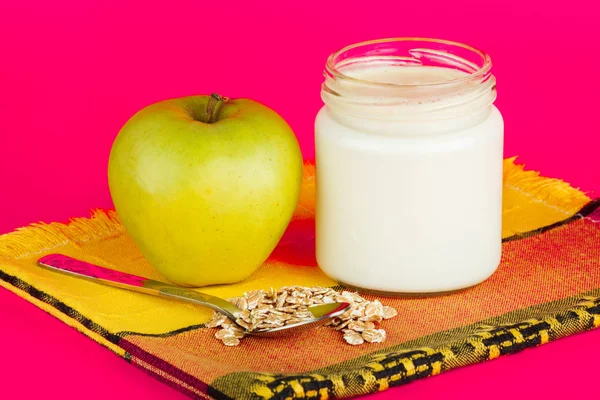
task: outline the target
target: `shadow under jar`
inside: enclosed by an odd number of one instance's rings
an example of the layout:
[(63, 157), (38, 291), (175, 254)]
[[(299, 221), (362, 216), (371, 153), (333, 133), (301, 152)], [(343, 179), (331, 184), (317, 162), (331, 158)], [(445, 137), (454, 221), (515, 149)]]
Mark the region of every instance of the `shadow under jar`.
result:
[(461, 290), (481, 283), (496, 271), (501, 257), (503, 146), (504, 124), (500, 112), (493, 104), (496, 97), (495, 77), (491, 73), (491, 59), (486, 53), (466, 45), (444, 40), (420, 38), (394, 38), (354, 44), (331, 55), (327, 61), (321, 95), (324, 103), (315, 120), (317, 200), (316, 205), (316, 250), (319, 267), (331, 278), (345, 285), (368, 291), (393, 295), (422, 295)]

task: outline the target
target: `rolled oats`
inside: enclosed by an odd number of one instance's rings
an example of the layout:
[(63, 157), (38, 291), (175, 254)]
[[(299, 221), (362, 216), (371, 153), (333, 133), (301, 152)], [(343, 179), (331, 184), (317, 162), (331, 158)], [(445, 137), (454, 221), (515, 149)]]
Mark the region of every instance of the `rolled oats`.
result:
[(222, 314), (215, 312), (211, 321), (205, 325), (209, 328), (215, 328), (220, 326), (224, 323), (227, 318), (224, 314)]
[(279, 309), (283, 307), (286, 302), (287, 294), (287, 292), (284, 292), (277, 298), (276, 303), (276, 308)]
[(354, 331), (358, 332), (362, 332), (369, 329), (374, 329), (375, 327), (374, 323), (372, 322), (364, 322), (359, 320), (357, 321), (350, 321), (348, 325), (348, 328)]
[(331, 324), (327, 324), (334, 326), (334, 329), (337, 330), (341, 330), (343, 329), (353, 321), (349, 319), (347, 320), (342, 322), (341, 318), (339, 323), (332, 322)]
[(247, 299), (247, 305), (248, 309), (253, 309), (257, 307), (261, 302), (264, 297), (265, 297), (266, 293), (256, 290), (252, 290), (254, 291), (248, 292)]
[(285, 286), (276, 291), (271, 287), (269, 291), (257, 290), (252, 290), (239, 297), (234, 297), (227, 300), (243, 310), (237, 314), (235, 323), (220, 313), (215, 312), (211, 321), (205, 325), (210, 328), (221, 328), (215, 333), (215, 337), (223, 342), (227, 346), (237, 346), (245, 335), (243, 328), (248, 332), (285, 326), (301, 322), (313, 317), (308, 308), (309, 306), (337, 302), (346, 302), (351, 305), (350, 309), (340, 316), (331, 320), (325, 325), (342, 332), (344, 340), (351, 345), (360, 345), (366, 342), (371, 343), (382, 343), (386, 338), (386, 332), (382, 329), (376, 329), (382, 320), (395, 317), (398, 313), (394, 308), (384, 305), (378, 300), (368, 301), (356, 293), (348, 291), (339, 292), (331, 288), (317, 287)]
[(353, 345), (358, 345), (363, 344), (365, 340), (364, 339), (361, 335), (361, 334), (350, 329), (344, 329), (344, 339), (348, 344)]
[(236, 337), (226, 337), (222, 339), (223, 344), (227, 346), (236, 346), (240, 344), (240, 339)]
[(248, 308), (248, 303), (245, 297), (236, 297), (232, 299), (228, 299), (228, 301), (232, 302), (235, 306), (242, 310), (247, 310)]
[(228, 328), (224, 328), (216, 332), (215, 335), (216, 338), (221, 340), (225, 338), (226, 337), (232, 336), (233, 337), (235, 336), (232, 330)]
[(370, 343), (379, 343), (383, 342), (386, 338), (386, 334), (385, 330), (381, 329), (367, 329), (363, 331), (361, 335), (364, 340)]
[(393, 308), (388, 306), (383, 306), (383, 311), (382, 315), (384, 319), (389, 319), (394, 317), (397, 315), (397, 311)]

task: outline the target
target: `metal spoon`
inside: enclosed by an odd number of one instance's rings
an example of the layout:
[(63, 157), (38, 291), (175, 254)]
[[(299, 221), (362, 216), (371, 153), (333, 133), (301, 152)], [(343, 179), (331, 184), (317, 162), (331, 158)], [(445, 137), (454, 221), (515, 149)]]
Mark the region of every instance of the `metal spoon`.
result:
[[(38, 259), (38, 265), (44, 268), (98, 283), (134, 291), (198, 304), (222, 313), (235, 322), (235, 315), (243, 310), (224, 299), (169, 284), (106, 268), (60, 254), (50, 254)], [(342, 314), (350, 307), (350, 303), (329, 303), (308, 307), (308, 310), (313, 314), (314, 318), (297, 323), (269, 329), (250, 331), (243, 327), (238, 325), (241, 330), (250, 335), (271, 337), (289, 335), (321, 325)]]

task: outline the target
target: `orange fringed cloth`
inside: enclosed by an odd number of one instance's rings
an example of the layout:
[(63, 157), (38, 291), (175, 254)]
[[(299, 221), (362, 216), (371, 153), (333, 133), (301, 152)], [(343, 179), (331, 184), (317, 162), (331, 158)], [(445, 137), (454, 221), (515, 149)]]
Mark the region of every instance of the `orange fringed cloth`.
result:
[[(125, 231), (114, 211), (95, 211), (90, 218), (75, 218), (68, 224), (35, 224), (0, 237), (0, 285), (48, 312), (153, 376), (194, 398), (237, 399), (322, 399), (371, 393), (469, 364), (490, 360), (600, 326), (600, 199), (593, 200), (560, 180), (545, 178), (514, 163), (514, 159), (506, 159), (504, 165), (503, 257), (501, 266), (491, 278), (474, 288), (441, 297), (417, 298), (381, 298), (382, 302), (398, 310), (398, 317), (383, 322), (388, 338), (383, 342), (352, 346), (345, 342), (339, 332), (324, 326), (294, 338), (268, 339), (247, 336), (238, 347), (227, 347), (214, 338), (215, 330), (203, 326), (212, 317), (212, 311), (196, 306), (92, 283), (39, 268), (35, 261), (46, 254), (58, 252), (110, 268), (158, 280), (165, 280), (142, 257)], [(314, 254), (314, 166), (307, 162), (304, 172), (303, 189), (295, 216), (282, 240), (267, 262), (246, 281), (236, 284), (201, 288), (205, 292), (225, 298), (237, 296), (248, 290), (292, 285), (333, 287), (337, 285), (318, 269)]]

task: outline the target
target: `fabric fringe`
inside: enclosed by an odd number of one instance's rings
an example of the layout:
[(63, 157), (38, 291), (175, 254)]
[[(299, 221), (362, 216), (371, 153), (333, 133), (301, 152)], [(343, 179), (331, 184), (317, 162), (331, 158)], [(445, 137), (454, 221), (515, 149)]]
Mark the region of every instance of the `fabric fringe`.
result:
[(12, 232), (0, 236), (0, 257), (5, 258), (19, 259), (32, 254), (37, 254), (66, 244), (70, 242), (83, 243), (88, 241), (107, 238), (124, 232), (124, 228), (120, 222), (116, 211), (95, 209), (91, 213), (91, 217), (87, 218), (83, 217), (73, 218), (67, 223), (54, 222), (50, 223), (35, 223), (25, 227), (19, 228)]
[(518, 157), (512, 157), (504, 160), (504, 186), (518, 191), (523, 194), (537, 199), (560, 209), (569, 209), (573, 208), (574, 204), (580, 206), (592, 200), (586, 194), (578, 189), (573, 187), (568, 183), (560, 179), (543, 177), (536, 171), (526, 171), (523, 164), (516, 164), (514, 160)]

